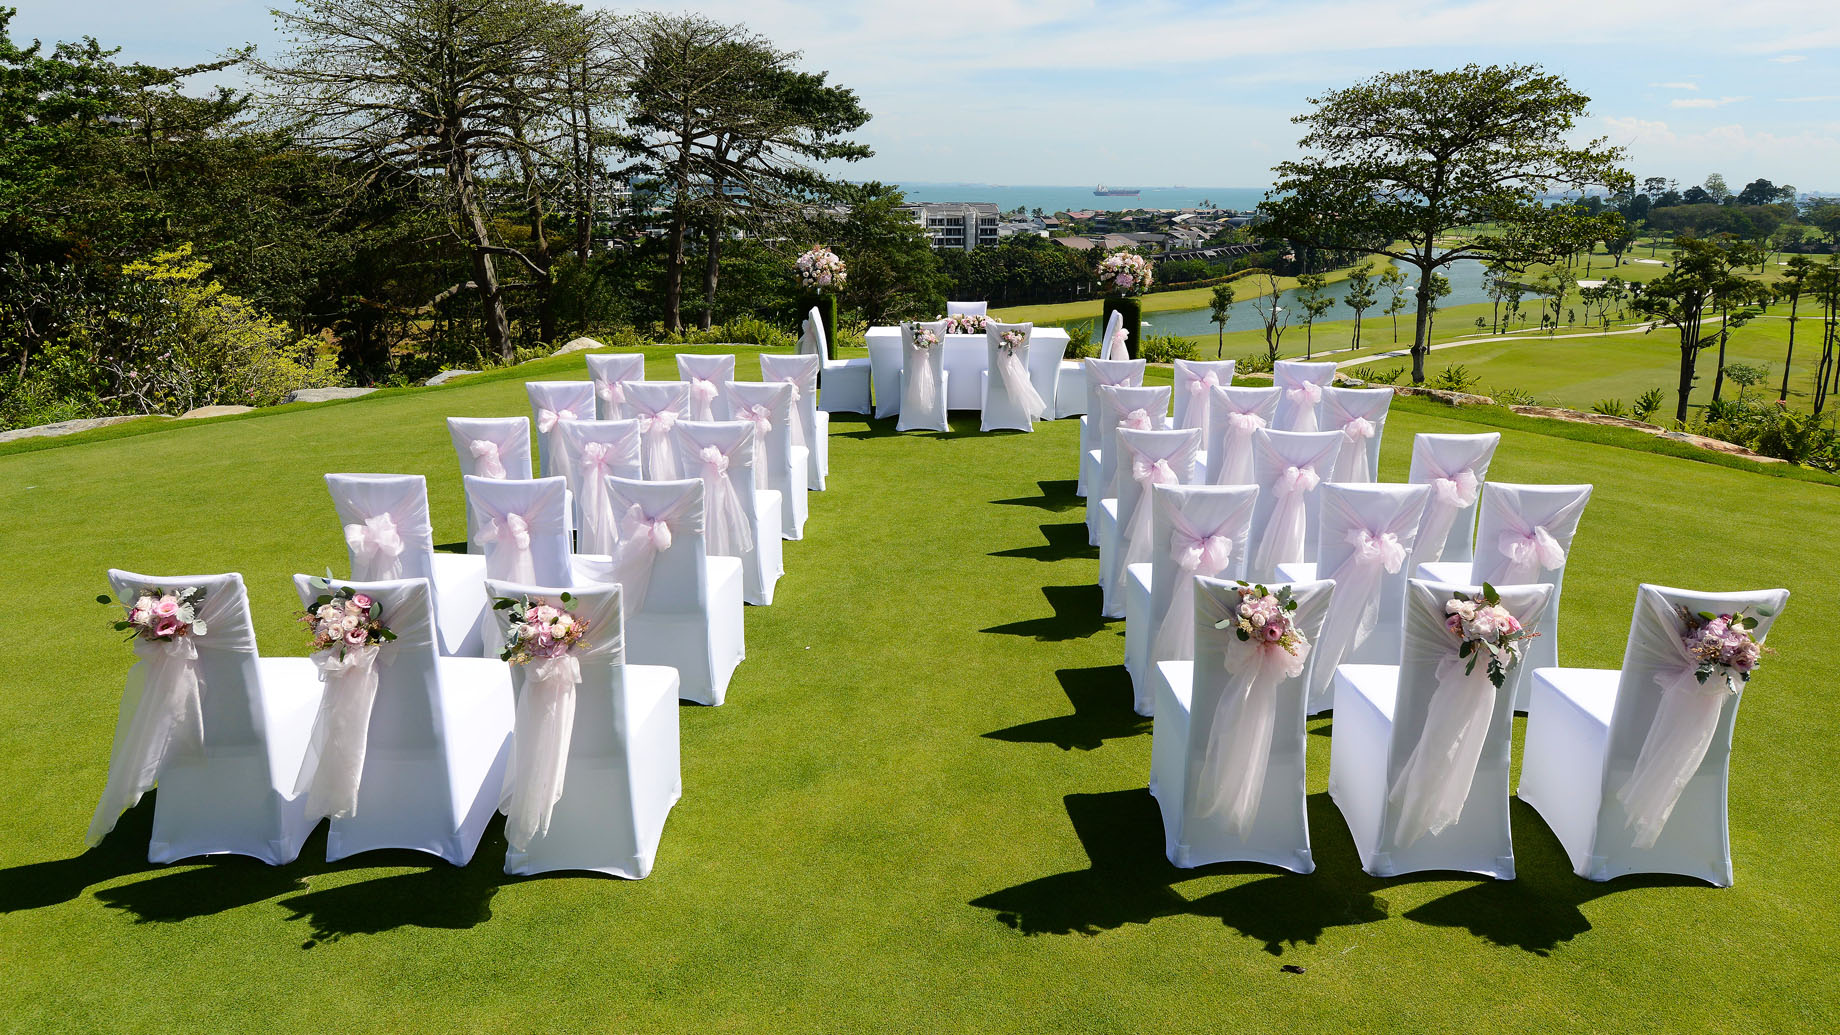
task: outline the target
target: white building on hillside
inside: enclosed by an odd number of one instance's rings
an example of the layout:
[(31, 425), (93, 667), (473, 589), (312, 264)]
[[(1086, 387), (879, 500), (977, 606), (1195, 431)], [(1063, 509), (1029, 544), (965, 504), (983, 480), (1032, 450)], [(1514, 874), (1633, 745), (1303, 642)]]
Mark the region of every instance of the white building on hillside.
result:
[(998, 244), (1000, 207), (994, 203), (949, 202), (945, 203), (914, 203), (902, 206), (927, 232), (935, 249), (968, 251), (979, 246)]

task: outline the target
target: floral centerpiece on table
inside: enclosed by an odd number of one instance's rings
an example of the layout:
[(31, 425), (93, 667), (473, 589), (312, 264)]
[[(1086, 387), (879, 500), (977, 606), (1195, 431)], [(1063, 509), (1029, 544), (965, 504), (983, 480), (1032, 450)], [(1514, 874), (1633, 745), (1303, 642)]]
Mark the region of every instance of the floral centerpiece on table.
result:
[(1490, 681), (1498, 690), (1503, 686), (1508, 668), (1520, 661), (1523, 652), (1522, 641), (1538, 635), (1523, 628), (1520, 620), (1501, 604), (1499, 594), (1491, 584), (1484, 583), (1480, 599), (1457, 590), (1446, 604), (1446, 628), (1461, 641), (1457, 657), (1468, 660), (1463, 672), (1467, 675), (1473, 673), (1477, 662), (1487, 655), (1487, 673)]
[(1152, 264), (1142, 256), (1128, 250), (1119, 250), (1111, 253), (1100, 262), (1097, 277), (1101, 290), (1111, 294), (1125, 295), (1141, 293), (1148, 290), (1153, 280)]
[(313, 639), (312, 649), (313, 653), (330, 652), (343, 661), (348, 653), (394, 640), (397, 636), (382, 621), (381, 609), (373, 598), (348, 586), (333, 588), (327, 580), (323, 586), (328, 590), (316, 598), (308, 609), (299, 615), (299, 619), (308, 629)]
[(975, 314), (953, 314), (946, 317), (946, 330), (948, 334), (985, 334), (987, 327), (988, 319), (985, 315)]
[(940, 336), (930, 328), (915, 323), (913, 327), (912, 338), (914, 346), (923, 349), (929, 349), (940, 344)]
[(1740, 612), (1734, 614), (1694, 613), (1683, 607), (1677, 609), (1685, 630), (1682, 637), (1686, 649), (1699, 663), (1694, 675), (1702, 686), (1715, 676), (1723, 678), (1730, 692), (1737, 693), (1741, 683), (1748, 681), (1764, 654), (1774, 652), (1753, 640), (1752, 631), (1758, 626), (1757, 618)]
[(847, 278), (846, 264), (833, 252), (823, 245), (815, 245), (799, 256), (795, 263), (795, 272), (801, 284), (808, 289), (821, 293), (826, 289), (839, 290), (844, 286)]
[(1288, 585), (1271, 590), (1264, 586), (1240, 581), (1238, 585), (1240, 602), (1232, 615), (1215, 623), (1217, 629), (1233, 628), (1239, 641), (1279, 648), (1300, 662), (1310, 644), (1294, 623), (1294, 614), (1298, 605)]
[(1001, 350), (1010, 355), (1015, 355), (1018, 349), (1028, 342), (1028, 334), (1019, 328), (1003, 331), (1000, 336), (998, 346)]
[[(187, 587), (175, 590), (150, 587), (142, 590), (132, 602), (122, 601), (127, 617), (114, 623), (113, 629), (130, 633), (129, 638), (171, 643), (192, 634), (203, 635), (207, 633), (206, 623), (198, 617), (205, 594), (203, 587)], [(106, 594), (97, 598), (100, 603), (113, 603)]]
[(563, 657), (588, 632), (589, 623), (565, 607), (574, 601), (570, 594), (562, 593), (559, 599), (562, 606), (555, 605), (542, 598), (496, 598), (493, 605), (496, 610), (508, 610), (508, 625), (501, 660), (514, 665), (525, 664)]

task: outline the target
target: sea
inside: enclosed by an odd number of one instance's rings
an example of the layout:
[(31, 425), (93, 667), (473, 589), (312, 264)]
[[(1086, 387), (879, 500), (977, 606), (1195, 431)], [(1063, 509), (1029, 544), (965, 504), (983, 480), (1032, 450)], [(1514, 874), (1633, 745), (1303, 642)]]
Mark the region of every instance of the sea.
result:
[(1261, 187), (1215, 187), (1108, 185), (1142, 191), (1138, 196), (1094, 196), (1094, 186), (1033, 185), (1013, 185), (974, 183), (903, 182), (898, 184), (910, 202), (995, 202), (1002, 210), (1042, 208), (1047, 213), (1088, 209), (1116, 211), (1136, 208), (1174, 209), (1210, 206), (1226, 209), (1251, 210), (1263, 200), (1266, 189)]

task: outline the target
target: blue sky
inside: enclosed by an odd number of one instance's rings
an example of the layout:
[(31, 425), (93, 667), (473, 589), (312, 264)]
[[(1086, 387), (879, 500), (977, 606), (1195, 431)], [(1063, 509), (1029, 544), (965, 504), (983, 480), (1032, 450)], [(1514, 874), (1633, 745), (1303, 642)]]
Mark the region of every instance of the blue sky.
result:
[[(1564, 75), (1594, 100), (1580, 136), (1602, 135), (1631, 149), (1633, 172), (1695, 182), (1717, 170), (1735, 187), (1759, 175), (1806, 189), (1840, 191), (1840, 19), (1835, 0), (1754, 0), (1740, 5), (1703, 0), (1435, 0), (1409, 5), (1362, 1), (1089, 3), (1076, 0), (931, 0), (925, 3), (776, 0), (712, 0), (697, 5), (657, 4), (747, 24), (859, 92), (875, 117), (860, 136), (878, 155), (847, 170), (852, 179), (1018, 183), (1265, 186), (1271, 166), (1290, 154), (1299, 133), (1288, 117), (1307, 109), (1307, 97), (1383, 70), (1531, 60)], [(14, 38), (95, 36), (135, 59), (170, 64), (193, 62), (247, 41), (270, 53), (280, 46), (265, 4), (217, 0), (19, 0)]]

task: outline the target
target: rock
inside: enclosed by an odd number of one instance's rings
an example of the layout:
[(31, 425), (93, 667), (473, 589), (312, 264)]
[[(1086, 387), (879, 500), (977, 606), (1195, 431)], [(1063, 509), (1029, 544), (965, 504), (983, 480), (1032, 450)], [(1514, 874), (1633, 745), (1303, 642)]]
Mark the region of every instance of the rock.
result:
[(589, 337), (577, 337), (551, 354), (557, 356), (606, 347), (602, 343)]
[(1412, 386), (1398, 386), (1393, 389), (1398, 394), (1426, 397), (1453, 406), (1494, 405), (1494, 400), (1489, 396)]
[(1740, 457), (1761, 463), (1786, 463), (1782, 459), (1762, 455), (1736, 444), (1703, 436), (1674, 431), (1625, 417), (1546, 406), (1515, 405), (1509, 408), (1517, 414), (1589, 424), (1624, 427), (1657, 437), (1680, 442), (1700, 448)]
[(151, 416), (146, 414), (136, 414), (107, 417), (80, 419), (56, 422), (50, 424), (8, 431), (0, 433), (0, 443), (38, 437), (47, 437), (67, 435)]
[(309, 402), (320, 402), (361, 397), (377, 390), (375, 388), (365, 387), (335, 387), (331, 388), (302, 389), (287, 393), (282, 403)]
[(455, 378), (478, 373), (480, 371), (461, 369), (443, 370), (423, 383), (427, 386), (437, 386)]
[(198, 419), (251, 412), (254, 408), (249, 406), (239, 405), (213, 405), (192, 409), (180, 415), (178, 419)]

